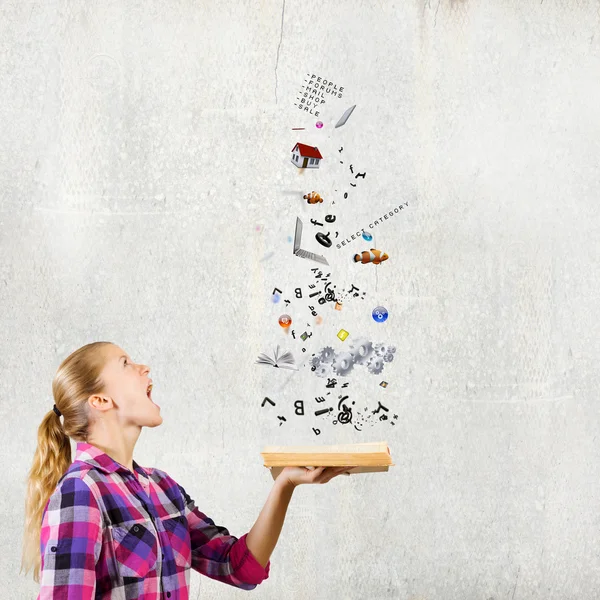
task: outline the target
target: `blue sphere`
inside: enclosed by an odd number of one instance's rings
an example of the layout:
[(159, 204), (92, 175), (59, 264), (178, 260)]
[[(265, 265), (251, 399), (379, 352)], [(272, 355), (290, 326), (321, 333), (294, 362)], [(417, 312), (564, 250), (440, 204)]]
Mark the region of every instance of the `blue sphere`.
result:
[(372, 316), (374, 320), (375, 321), (379, 323), (385, 322), (387, 320), (388, 316), (388, 312), (386, 308), (382, 306), (377, 306), (379, 307), (374, 308), (372, 312)]
[(363, 230), (362, 236), (365, 241), (372, 241), (372, 235), (364, 231)]

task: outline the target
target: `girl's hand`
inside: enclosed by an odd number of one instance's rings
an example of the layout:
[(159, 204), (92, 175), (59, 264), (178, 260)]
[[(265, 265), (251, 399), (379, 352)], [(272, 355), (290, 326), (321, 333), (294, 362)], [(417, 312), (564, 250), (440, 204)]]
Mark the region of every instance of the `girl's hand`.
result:
[(352, 468), (351, 466), (339, 467), (319, 467), (312, 470), (305, 467), (296, 467), (288, 466), (283, 469), (277, 479), (287, 480), (293, 487), (303, 484), (323, 484), (328, 482), (335, 477)]

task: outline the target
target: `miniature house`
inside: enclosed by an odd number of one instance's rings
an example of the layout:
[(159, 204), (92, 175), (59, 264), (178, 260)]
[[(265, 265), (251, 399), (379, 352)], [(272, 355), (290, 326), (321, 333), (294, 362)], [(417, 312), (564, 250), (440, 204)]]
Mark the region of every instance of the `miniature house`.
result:
[(292, 155), (291, 162), (300, 168), (319, 168), (320, 160), (323, 158), (317, 147), (314, 147), (299, 143), (297, 143), (292, 151)]

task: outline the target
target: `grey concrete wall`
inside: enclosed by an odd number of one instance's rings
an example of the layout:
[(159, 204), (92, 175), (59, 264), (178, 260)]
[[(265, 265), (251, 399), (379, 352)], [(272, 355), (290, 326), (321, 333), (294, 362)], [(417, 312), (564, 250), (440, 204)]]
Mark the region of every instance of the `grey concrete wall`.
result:
[[(338, 478), (324, 486), (303, 486), (295, 490), (267, 581), (250, 594), (265, 599), (589, 600), (600, 597), (599, 514), (598, 301), (600, 101), (600, 3), (581, 1), (298, 2), (28, 1), (0, 4), (0, 404), (3, 462), (1, 578), (10, 598), (35, 598), (37, 585), (18, 574), (26, 478), (43, 414), (52, 407), (51, 380), (60, 361), (78, 347), (93, 340), (111, 340), (152, 368), (155, 401), (162, 406), (163, 426), (142, 432), (134, 457), (139, 463), (164, 469), (184, 486), (203, 511), (239, 537), (252, 527), (273, 483), (259, 456), (264, 445), (388, 441), (396, 465), (387, 473)], [(359, 338), (396, 346), (395, 358), (376, 376), (359, 364), (331, 390), (307, 362), (326, 345), (339, 352)], [(304, 220), (304, 248), (325, 255), (336, 291), (360, 288), (359, 298), (348, 294), (341, 311), (315, 304), (323, 322), (317, 325), (306, 300), (317, 264), (291, 255), (296, 216)], [(318, 118), (294, 105), (311, 74), (344, 88), (342, 97), (326, 96)], [(297, 373), (255, 365), (255, 358), (278, 343), (303, 365)], [(192, 573), (192, 598), (241, 598), (246, 593)], [(290, 161), (295, 142), (317, 145), (324, 158), (318, 169), (299, 170)], [(324, 249), (313, 238), (326, 214), (337, 215), (328, 230), (351, 243)], [(380, 266), (355, 264), (351, 256), (371, 246), (389, 254)], [(353, 413), (353, 422), (333, 424), (342, 390)], [(349, 237), (379, 219), (372, 244)], [(292, 315), (296, 339), (277, 325), (282, 311)], [(389, 309), (388, 321), (375, 324), (370, 311), (379, 304)], [(323, 204), (309, 205), (301, 197), (314, 189), (324, 197)], [(334, 127), (344, 110), (357, 105), (344, 127)], [(405, 201), (407, 209), (386, 219), (382, 216)], [(336, 412), (317, 417), (313, 410), (332, 405)], [(305, 415), (294, 414), (297, 400), (305, 401)], [(351, 334), (344, 343), (335, 336), (341, 327)], [(271, 298), (274, 286), (284, 293), (278, 304)], [(313, 334), (302, 346), (301, 329)], [(260, 407), (265, 395), (277, 404)]]

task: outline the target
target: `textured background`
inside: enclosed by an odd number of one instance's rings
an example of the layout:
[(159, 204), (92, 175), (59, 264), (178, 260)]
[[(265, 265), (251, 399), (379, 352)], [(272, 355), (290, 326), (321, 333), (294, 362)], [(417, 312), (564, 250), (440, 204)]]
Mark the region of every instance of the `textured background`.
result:
[[(595, 599), (600, 595), (599, 517), (598, 300), (600, 101), (600, 4), (591, 0), (378, 2), (295, 1), (278, 2), (108, 1), (3, 1), (0, 5), (0, 404), (4, 481), (1, 499), (2, 581), (11, 598), (34, 598), (38, 586), (18, 573), (26, 474), (31, 464), (39, 421), (52, 406), (51, 381), (60, 360), (92, 340), (112, 340), (150, 367), (165, 423), (139, 437), (135, 460), (167, 471), (188, 490), (200, 508), (239, 537), (252, 527), (273, 483), (258, 454), (266, 444), (388, 441), (396, 464), (389, 473), (337, 478), (325, 486), (301, 486), (293, 496), (267, 581), (251, 593), (255, 598), (463, 600)], [(323, 394), (323, 382), (306, 368), (295, 373), (254, 365), (255, 356), (278, 343), (302, 357), (301, 347), (276, 325), (283, 306), (270, 300), (275, 285), (293, 298), (293, 288), (311, 283), (313, 264), (290, 254), (294, 221), (334, 212), (341, 237), (354, 232), (405, 200), (409, 208), (377, 227), (375, 242), (391, 258), (379, 267), (353, 264), (349, 256), (369, 246), (325, 250), (313, 241), (311, 250), (326, 253), (339, 288), (355, 283), (368, 297), (348, 301), (340, 313), (326, 305), (305, 356), (329, 344), (341, 350), (336, 331), (397, 345), (396, 358), (379, 377), (355, 370), (348, 391), (357, 411), (382, 399), (398, 419), (372, 423), (362, 431), (309, 414), (294, 415), (293, 402)], [(321, 113), (323, 129), (293, 105), (308, 72), (344, 86), (343, 99), (328, 97)], [(192, 573), (192, 598), (243, 598), (247, 593)], [(301, 172), (290, 163), (290, 150), (297, 141), (317, 145), (325, 158), (319, 170)], [(380, 303), (391, 312), (386, 324), (374, 324), (369, 311)], [(350, 190), (348, 163), (368, 175)], [(327, 200), (309, 207), (301, 196), (314, 188)], [(338, 118), (352, 103), (358, 106), (344, 127), (333, 129)], [(305, 304), (296, 303), (294, 318), (312, 320)], [(278, 405), (260, 408), (266, 394)]]

